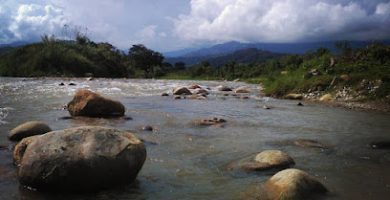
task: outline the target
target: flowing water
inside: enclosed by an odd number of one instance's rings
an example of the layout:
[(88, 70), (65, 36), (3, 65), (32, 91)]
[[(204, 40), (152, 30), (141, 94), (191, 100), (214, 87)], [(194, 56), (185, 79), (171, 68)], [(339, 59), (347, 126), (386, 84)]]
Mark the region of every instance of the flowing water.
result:
[[(237, 171), (226, 171), (224, 166), (232, 161), (241, 159), (262, 150), (277, 149), (287, 152), (296, 162), (295, 168), (302, 169), (320, 180), (331, 192), (324, 199), (388, 199), (390, 195), (390, 150), (373, 150), (366, 145), (371, 141), (390, 140), (390, 114), (356, 111), (307, 103), (302, 107), (295, 106), (298, 102), (259, 97), (259, 85), (247, 85), (243, 83), (196, 81), (202, 86), (211, 88), (212, 92), (207, 100), (174, 100), (170, 97), (163, 97), (159, 95), (179, 85), (189, 86), (193, 81), (138, 80), (120, 79), (98, 79), (91, 81), (80, 79), (67, 80), (63, 79), (30, 79), (0, 78), (0, 145), (4, 148), (0, 149), (0, 199), (65, 199), (137, 199), (211, 199), (216, 200), (235, 199), (249, 188), (262, 182), (271, 176), (273, 172), (249, 173)], [(99, 125), (113, 127), (124, 130), (133, 130), (137, 136), (146, 139), (147, 159), (134, 184), (123, 187), (92, 194), (45, 194), (29, 191), (19, 186), (12, 163), (12, 143), (6, 138), (9, 130), (21, 123), (33, 120), (41, 120), (46, 122), (55, 130), (85, 125)], [(115, 119), (61, 119), (69, 115), (63, 107), (71, 100), (75, 91), (81, 88), (86, 88), (122, 102), (127, 108), (126, 114), (133, 120)], [(230, 95), (225, 96), (215, 91), (217, 85), (236, 87), (245, 85), (253, 89), (249, 99), (245, 100)], [(227, 120), (226, 127), (197, 127), (190, 124), (193, 119), (219, 117)], [(319, 141), (329, 148), (305, 148), (294, 145), (293, 141), (299, 139), (310, 139)], [(143, 125), (151, 125), (156, 129), (152, 132), (141, 131)], [(262, 105), (273, 106), (270, 110), (263, 109)], [(70, 82), (76, 83), (76, 86), (68, 86)], [(66, 86), (58, 86), (63, 81)]]

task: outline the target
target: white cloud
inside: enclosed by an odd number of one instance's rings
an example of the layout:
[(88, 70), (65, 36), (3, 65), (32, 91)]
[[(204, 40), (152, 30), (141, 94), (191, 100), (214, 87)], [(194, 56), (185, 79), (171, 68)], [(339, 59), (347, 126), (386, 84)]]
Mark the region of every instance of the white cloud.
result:
[(390, 35), (390, 2), (386, 3), (377, 3), (375, 12), (371, 12), (365, 8), (362, 2), (354, 1), (329, 1), (307, 0), (191, 0), (191, 12), (187, 15), (181, 15), (174, 21), (175, 25), (175, 32), (177, 36), (185, 40), (196, 41), (227, 41), (231, 40), (248, 41), (277, 42), (285, 42), (342, 39), (355, 39), (359, 40), (372, 39), (389, 39)]
[(136, 36), (139, 36), (137, 37), (143, 40), (148, 39), (152, 39), (156, 37), (158, 35), (156, 31), (157, 27), (156, 25), (150, 25), (143, 28), (143, 29), (137, 32)]
[[(62, 26), (68, 22), (64, 16), (61, 8), (49, 4), (45, 5), (41, 5), (32, 3), (26, 4), (16, 4), (5, 1), (0, 13), (0, 23), (2, 23), (2, 26), (0, 26), (0, 43), (6, 43), (15, 41), (20, 40), (30, 41), (39, 39), (41, 35), (46, 34), (51, 34), (58, 33)], [(7, 3), (13, 4), (7, 7)]]

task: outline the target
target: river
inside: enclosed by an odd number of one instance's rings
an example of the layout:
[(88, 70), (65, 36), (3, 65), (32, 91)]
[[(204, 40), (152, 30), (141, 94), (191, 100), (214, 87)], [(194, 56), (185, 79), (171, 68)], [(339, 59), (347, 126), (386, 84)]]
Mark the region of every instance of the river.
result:
[[(324, 199), (387, 199), (390, 195), (390, 151), (370, 149), (367, 144), (372, 141), (381, 140), (390, 140), (390, 115), (385, 113), (357, 111), (308, 103), (303, 106), (297, 106), (297, 101), (281, 100), (259, 96), (260, 86), (237, 82), (108, 79), (97, 79), (90, 81), (83, 79), (68, 79), (50, 78), (38, 79), (6, 78), (0, 77), (0, 145), (10, 148), (0, 150), (0, 200), (17, 199), (39, 200), (44, 199), (117, 199), (121, 200), (168, 199), (210, 199), (217, 200), (234, 199), (249, 188), (262, 182), (271, 176), (272, 172), (250, 173), (235, 171), (226, 171), (224, 165), (263, 150), (276, 149), (286, 151), (295, 161), (295, 168), (301, 169), (314, 176), (326, 186), (330, 192)], [(12, 143), (7, 138), (8, 131), (21, 123), (33, 120), (43, 120), (55, 130), (84, 125), (97, 125), (113, 127), (124, 130), (132, 130), (138, 136), (147, 140), (147, 159), (134, 184), (123, 187), (92, 194), (44, 194), (24, 189), (19, 186), (12, 163)], [(127, 108), (126, 115), (133, 120), (115, 119), (62, 119), (70, 114), (63, 108), (72, 98), (76, 90), (81, 88), (86, 88), (122, 102)], [(212, 91), (207, 100), (175, 100), (171, 97), (162, 97), (161, 93), (170, 91), (177, 86), (187, 86), (194, 82), (204, 87), (209, 87)], [(233, 87), (248, 86), (253, 92), (249, 95), (250, 99), (241, 99), (231, 95), (225, 96), (214, 89), (219, 85), (225, 85)], [(225, 127), (197, 127), (191, 124), (194, 119), (218, 117), (228, 120)], [(317, 140), (328, 148), (304, 148), (293, 144), (296, 139), (306, 139)], [(152, 132), (141, 131), (144, 125), (151, 125), (156, 129)], [(264, 104), (273, 108), (263, 109)], [(77, 85), (69, 86), (70, 81)], [(59, 86), (62, 81), (66, 86)]]

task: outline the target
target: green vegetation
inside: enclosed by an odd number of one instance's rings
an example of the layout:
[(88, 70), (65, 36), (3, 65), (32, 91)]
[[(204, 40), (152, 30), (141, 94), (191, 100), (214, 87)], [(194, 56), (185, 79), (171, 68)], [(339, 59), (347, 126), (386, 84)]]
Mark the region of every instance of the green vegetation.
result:
[(321, 48), (314, 52), (309, 52), (302, 55), (287, 55), (258, 62), (250, 63), (243, 63), (229, 62), (220, 67), (212, 67), (209, 62), (205, 61), (199, 64), (178, 72), (168, 74), (166, 77), (170, 78), (175, 77), (187, 79), (208, 79), (229, 80), (240, 79), (252, 83), (262, 83), (265, 88), (265, 93), (270, 96), (281, 97), (289, 93), (307, 93), (316, 91), (333, 93), (337, 90), (347, 87), (368, 98), (384, 98), (390, 95), (390, 46), (381, 44), (373, 44), (361, 49), (351, 49), (347, 42), (340, 42), (335, 45), (339, 49), (340, 53), (336, 54), (331, 53), (328, 49)]
[(177, 61), (173, 65), (164, 61), (164, 57), (158, 52), (151, 50), (140, 44), (130, 47), (127, 54), (108, 43), (95, 43), (83, 34), (76, 32), (73, 40), (60, 40), (52, 36), (43, 36), (41, 42), (20, 47), (10, 48), (2, 48), (0, 52), (0, 76), (21, 76), (25, 77), (42, 76), (53, 76), (82, 77), (86, 76), (103, 77), (157, 78), (170, 79), (226, 80), (240, 79), (252, 83), (260, 83), (264, 85), (266, 94), (271, 96), (280, 97), (290, 93), (305, 93), (318, 92), (335, 93), (345, 87), (368, 99), (389, 99), (390, 91), (390, 46), (382, 44), (372, 44), (362, 49), (352, 49), (348, 42), (339, 42), (335, 44), (340, 53), (335, 54), (324, 48), (320, 48), (316, 51), (300, 55), (284, 55), (253, 49), (245, 49), (219, 57), (214, 57), (189, 67), (183, 62)]
[[(170, 65), (162, 65), (163, 58), (161, 54), (148, 49), (142, 45), (135, 45), (130, 50), (128, 55), (117, 49), (112, 45), (108, 43), (95, 43), (83, 34), (77, 33), (74, 40), (61, 40), (57, 39), (53, 36), (42, 36), (42, 42), (11, 49), (0, 54), (0, 76), (30, 77), (43, 76), (55, 76), (78, 77), (90, 76), (99, 77), (155, 77), (155, 75), (164, 75), (167, 70), (160, 69), (164, 66), (171, 67)], [(143, 47), (135, 51), (135, 47)]]

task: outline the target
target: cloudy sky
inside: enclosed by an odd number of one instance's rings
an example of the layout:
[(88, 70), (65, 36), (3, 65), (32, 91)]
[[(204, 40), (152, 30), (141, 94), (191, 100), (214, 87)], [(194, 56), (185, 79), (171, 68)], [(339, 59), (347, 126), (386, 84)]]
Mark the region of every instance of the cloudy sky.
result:
[(375, 40), (390, 39), (390, 0), (16, 0), (0, 0), (0, 43), (8, 43), (18, 41), (29, 41), (38, 40), (42, 34), (54, 34), (60, 37), (67, 37), (64, 25), (83, 27), (81, 30), (88, 33), (89, 37), (97, 41), (107, 41), (122, 49), (126, 49), (133, 44), (142, 43), (151, 48), (161, 51), (166, 51), (189, 47), (195, 47), (207, 44), (221, 43), (228, 41), (255, 42), (300, 42), (342, 40)]

